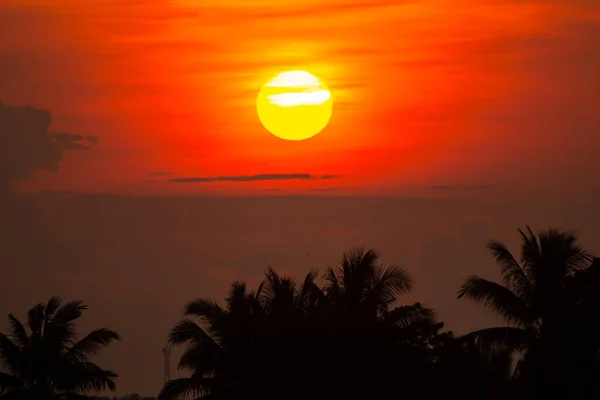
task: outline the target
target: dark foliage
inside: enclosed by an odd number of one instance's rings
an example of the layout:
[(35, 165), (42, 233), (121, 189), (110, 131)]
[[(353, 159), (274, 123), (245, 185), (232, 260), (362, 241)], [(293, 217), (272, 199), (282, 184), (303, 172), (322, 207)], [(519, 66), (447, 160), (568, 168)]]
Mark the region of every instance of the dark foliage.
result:
[(9, 334), (0, 334), (0, 400), (79, 400), (86, 399), (88, 393), (109, 390), (114, 391), (116, 374), (110, 371), (102, 369), (92, 362), (92, 358), (102, 349), (120, 338), (116, 332), (103, 328), (94, 330), (78, 341), (75, 341), (76, 329), (75, 323), (87, 308), (82, 302), (76, 301), (64, 303), (57, 297), (53, 297), (45, 304), (38, 304), (29, 310), (25, 325), (11, 314), (9, 315), (10, 329)]
[(509, 349), (522, 356), (516, 367), (513, 380), (522, 398), (541, 398), (581, 399), (600, 394), (596, 382), (599, 377), (598, 352), (600, 345), (600, 263), (578, 245), (576, 236), (571, 232), (560, 232), (552, 229), (536, 236), (528, 226), (526, 231), (519, 231), (522, 237), (520, 261), (516, 259), (502, 243), (492, 241), (488, 245), (500, 268), (503, 284), (492, 282), (476, 276), (471, 277), (463, 284), (458, 293), (459, 298), (469, 298), (491, 308), (507, 321), (508, 326), (477, 331), (467, 336), (472, 343), (487, 349)]
[[(269, 268), (261, 285), (253, 291), (242, 282), (233, 282), (224, 305), (202, 297), (185, 305), (184, 318), (170, 331), (169, 344), (185, 346), (178, 368), (189, 370), (189, 376), (167, 382), (156, 400), (202, 399), (207, 400), (281, 400), (382, 399), (407, 398), (420, 400), (455, 399), (584, 399), (600, 397), (600, 261), (578, 246), (574, 233), (552, 230), (535, 235), (529, 227), (521, 233), (521, 255), (517, 260), (502, 243), (494, 241), (487, 244), (501, 271), (501, 284), (473, 275), (459, 288), (458, 297), (470, 299), (490, 308), (506, 321), (505, 326), (487, 328), (458, 337), (445, 329), (433, 310), (419, 303), (399, 305), (402, 296), (413, 289), (414, 283), (409, 273), (396, 265), (382, 266), (376, 250), (354, 249), (344, 254), (339, 264), (328, 267), (320, 279), (314, 271), (298, 282)], [(0, 400), (82, 400), (95, 391), (115, 390), (115, 373), (100, 368), (90, 359), (120, 336), (107, 329), (98, 329), (76, 342), (74, 324), (86, 308), (81, 302), (64, 303), (57, 297), (30, 309), (25, 325), (9, 314), (10, 334), (0, 334)], [(112, 400), (145, 400), (139, 394), (133, 394)]]
[(380, 266), (375, 250), (356, 249), (344, 254), (339, 265), (326, 268), (322, 285), (316, 284), (316, 274), (309, 273), (300, 284), (269, 269), (265, 280), (256, 291), (248, 291), (244, 283), (233, 283), (224, 308), (209, 299), (198, 299), (185, 307), (186, 318), (179, 322), (170, 334), (171, 344), (188, 346), (178, 365), (191, 371), (190, 377), (170, 381), (159, 395), (159, 400), (173, 400), (185, 398), (224, 399), (232, 400), (253, 398), (274, 399), (388, 398), (402, 396), (414, 399), (437, 399), (443, 396), (465, 399), (485, 397), (496, 398), (509, 387), (512, 353), (507, 351), (484, 351), (449, 332), (442, 332), (443, 324), (436, 321), (433, 311), (419, 303), (401, 306), (396, 304), (400, 296), (413, 288), (413, 280), (406, 271), (396, 266)]

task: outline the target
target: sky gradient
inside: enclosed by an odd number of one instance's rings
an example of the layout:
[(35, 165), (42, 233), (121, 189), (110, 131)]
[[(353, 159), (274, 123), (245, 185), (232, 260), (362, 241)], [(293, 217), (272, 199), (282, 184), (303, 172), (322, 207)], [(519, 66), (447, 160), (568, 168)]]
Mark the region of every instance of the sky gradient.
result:
[[(101, 359), (121, 375), (119, 393), (156, 394), (162, 383), (162, 344), (185, 303), (199, 296), (222, 298), (230, 281), (243, 278), (256, 285), (267, 265), (296, 276), (337, 261), (342, 252), (357, 244), (380, 249), (384, 262), (404, 265), (417, 279), (417, 292), (405, 301), (419, 300), (434, 306), (450, 328), (463, 332), (497, 322), (493, 316), (465, 302), (454, 301), (458, 284), (471, 273), (493, 278), (495, 271), (484, 242), (495, 238), (515, 247), (518, 227), (577, 229), (585, 246), (600, 255), (600, 72), (600, 4), (595, 0), (424, 0), (420, 1), (336, 0), (153, 0), (0, 0), (0, 217), (0, 263), (11, 269), (0, 283), (0, 317), (12, 311), (20, 316), (33, 304), (55, 294), (87, 301), (91, 307), (84, 328), (106, 325), (122, 333), (124, 340)], [(275, 73), (299, 68), (316, 74), (330, 89), (335, 104), (330, 125), (317, 136), (302, 142), (286, 142), (268, 133), (258, 121), (254, 102), (260, 86)]]
[[(368, 1), (177, 1), (173, 2), (115, 1), (24, 1), (4, 0), (1, 7), (2, 34), (12, 38), (0, 45), (4, 69), (0, 82), (3, 103), (49, 109), (53, 116), (52, 131), (99, 136), (99, 145), (85, 153), (68, 153), (58, 174), (40, 176), (30, 187), (49, 189), (147, 193), (253, 191), (279, 189), (294, 192), (334, 186), (353, 192), (422, 184), (523, 184), (533, 180), (545, 186), (566, 185), (574, 173), (581, 182), (592, 183), (597, 162), (600, 93), (598, 44), (600, 8), (594, 1), (470, 1), (427, 0), (418, 2)], [(256, 115), (255, 99), (260, 86), (273, 74), (288, 69), (309, 69), (330, 86), (335, 103), (331, 126), (311, 140), (300, 143), (282, 141), (265, 132)], [(243, 185), (228, 182), (174, 187), (168, 184), (167, 173), (173, 178), (274, 174), (338, 175), (336, 182), (259, 182)]]

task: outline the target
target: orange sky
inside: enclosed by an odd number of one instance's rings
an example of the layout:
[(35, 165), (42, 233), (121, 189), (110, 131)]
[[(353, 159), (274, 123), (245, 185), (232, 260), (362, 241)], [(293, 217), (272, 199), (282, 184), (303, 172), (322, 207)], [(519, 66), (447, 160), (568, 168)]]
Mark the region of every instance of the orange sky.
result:
[[(112, 192), (157, 193), (285, 192), (335, 188), (350, 193), (363, 191), (381, 192), (397, 186), (499, 184), (535, 180), (542, 185), (565, 183), (574, 172), (591, 185), (596, 177), (581, 172), (600, 165), (590, 157), (598, 147), (600, 88), (599, 73), (600, 8), (593, 0), (569, 1), (453, 0), (394, 1), (382, 0), (260, 0), (219, 1), (213, 0), (144, 1), (4, 0), (0, 6), (0, 34), (12, 40), (0, 42), (0, 54), (6, 59), (0, 79), (0, 101), (12, 105), (29, 105), (50, 110), (54, 117), (52, 131), (97, 135), (100, 143), (85, 152), (67, 152), (57, 173), (38, 174), (23, 184), (26, 188)], [(254, 101), (260, 85), (272, 74), (287, 69), (307, 69), (329, 84), (335, 101), (332, 122), (321, 134), (304, 142), (285, 142), (267, 133), (258, 121)], [(330, 180), (193, 183), (168, 183), (171, 178), (232, 176), (256, 174), (303, 174), (340, 176)], [(549, 180), (546, 164), (560, 155), (560, 165)], [(540, 167), (523, 168), (526, 156)]]
[[(162, 347), (184, 304), (199, 296), (222, 300), (232, 279), (246, 280), (254, 288), (268, 265), (299, 278), (312, 268), (323, 269), (353, 245), (380, 249), (384, 263), (400, 264), (416, 276), (417, 292), (401, 302), (416, 300), (434, 307), (450, 329), (460, 333), (499, 323), (486, 310), (456, 299), (456, 289), (471, 273), (497, 280), (497, 272), (484, 244), (494, 238), (517, 250), (518, 227), (576, 229), (587, 249), (600, 255), (600, 181), (600, 0), (589, 0), (193, 0), (0, 0), (0, 266), (10, 266), (0, 281), (0, 319), (11, 311), (20, 316), (32, 305), (53, 295), (85, 300), (91, 307), (81, 331), (108, 325), (125, 338), (98, 361), (120, 374), (118, 394), (137, 392), (154, 396), (162, 386)], [(254, 105), (259, 86), (272, 74), (287, 69), (307, 69), (329, 85), (335, 102), (331, 125), (306, 142), (286, 142), (271, 135), (259, 124)], [(233, 177), (259, 175), (259, 180), (173, 183), (172, 179)], [(71, 134), (51, 137), (44, 129), (45, 114), (22, 106), (49, 110), (54, 118), (49, 133)], [(198, 194), (256, 194), (262, 196), (188, 196)], [(42, 191), (35, 194), (12, 191), (13, 187)], [(298, 180), (296, 175), (331, 178)], [(291, 192), (316, 196), (274, 196)], [(95, 138), (86, 143), (71, 135)], [(67, 149), (85, 144), (88, 150)]]

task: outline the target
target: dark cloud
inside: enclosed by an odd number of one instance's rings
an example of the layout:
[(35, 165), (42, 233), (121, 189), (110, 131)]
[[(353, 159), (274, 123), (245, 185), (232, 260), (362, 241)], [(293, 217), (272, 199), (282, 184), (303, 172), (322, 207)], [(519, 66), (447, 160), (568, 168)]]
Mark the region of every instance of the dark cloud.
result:
[(236, 176), (203, 177), (177, 178), (170, 179), (169, 182), (176, 183), (191, 183), (214, 182), (220, 181), (235, 182), (271, 181), (276, 180), (300, 180), (323, 179), (335, 179), (339, 176), (331, 175), (316, 176), (309, 174), (257, 174), (259, 175), (243, 176), (244, 175)]
[(90, 144), (96, 139), (63, 133), (54, 134), (48, 131), (53, 119), (49, 111), (26, 106), (20, 107), (10, 106), (0, 103), (0, 222), (0, 265), (6, 266), (3, 279), (0, 283), (1, 302), (15, 311), (22, 308), (22, 304), (16, 305), (19, 294), (17, 287), (29, 286), (34, 288), (28, 296), (26, 303), (34, 304), (37, 296), (45, 297), (51, 294), (52, 275), (59, 268), (72, 268), (69, 245), (61, 242), (49, 232), (56, 224), (48, 226), (38, 212), (45, 203), (42, 195), (16, 192), (14, 184), (31, 176), (38, 170), (58, 170), (64, 151), (72, 149), (81, 149), (86, 142)]
[(0, 103), (0, 183), (9, 184), (30, 176), (34, 170), (56, 170), (61, 159), (61, 148), (48, 132), (52, 119), (49, 111), (26, 107), (11, 107)]
[(83, 149), (89, 148), (85, 143), (92, 144), (97, 143), (97, 138), (88, 136), (76, 135), (65, 133), (52, 133), (47, 132), (52, 122), (52, 117), (49, 111), (26, 106), (17, 107), (6, 105), (0, 102), (0, 186), (9, 187), (15, 182), (27, 178), (36, 170), (57, 170), (62, 157), (62, 150)]

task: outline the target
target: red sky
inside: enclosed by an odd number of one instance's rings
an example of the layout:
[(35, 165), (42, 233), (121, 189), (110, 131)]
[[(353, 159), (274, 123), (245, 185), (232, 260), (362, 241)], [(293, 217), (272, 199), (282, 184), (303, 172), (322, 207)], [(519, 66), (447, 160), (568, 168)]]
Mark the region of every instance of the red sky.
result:
[[(150, 193), (220, 193), (226, 191), (261, 193), (262, 189), (292, 191), (336, 186), (352, 193), (368, 188), (375, 192), (389, 186), (444, 184), (503, 184), (534, 179), (546, 185), (565, 184), (572, 174), (599, 166), (591, 148), (598, 149), (600, 83), (597, 72), (600, 10), (594, 1), (513, 1), (429, 0), (409, 2), (351, 0), (265, 1), (102, 1), (82, 2), (66, 0), (4, 0), (0, 9), (3, 15), (2, 34), (12, 38), (0, 45), (6, 60), (0, 81), (1, 99), (5, 104), (30, 105), (50, 110), (54, 117), (52, 130), (99, 136), (101, 142), (86, 153), (68, 153), (58, 173), (38, 178), (28, 186), (47, 189)], [(289, 69), (307, 69), (329, 84), (336, 102), (330, 126), (314, 139), (299, 143), (282, 141), (266, 132), (257, 119), (254, 103), (258, 89), (271, 74)], [(335, 181), (167, 184), (169, 178), (293, 173), (340, 175)], [(526, 163), (546, 164), (558, 174), (549, 181), (544, 168), (523, 168)], [(590, 176), (579, 176), (590, 183)]]
[[(600, 3), (596, 0), (439, 0), (404, 1), (366, 0), (87, 0), (0, 0), (0, 265), (12, 266), (0, 282), (0, 317), (12, 311), (21, 317), (32, 304), (55, 294), (86, 301), (91, 308), (82, 328), (112, 327), (125, 338), (100, 361), (120, 374), (119, 393), (156, 394), (162, 383), (162, 348), (168, 331), (181, 316), (182, 305), (200, 295), (222, 299), (231, 280), (244, 279), (255, 285), (267, 265), (297, 276), (336, 261), (343, 251), (357, 244), (380, 249), (385, 263), (404, 265), (417, 279), (417, 292), (409, 298), (434, 306), (450, 328), (461, 332), (498, 323), (486, 311), (455, 298), (456, 289), (469, 273), (496, 278), (494, 265), (484, 247), (488, 239), (504, 240), (515, 250), (518, 227), (577, 229), (585, 246), (600, 255), (600, 156)], [(332, 121), (322, 133), (305, 142), (286, 142), (271, 135), (259, 124), (254, 103), (259, 87), (272, 73), (301, 68), (317, 74), (330, 88), (335, 102)], [(171, 179), (232, 177), (263, 175), (252, 182), (227, 181), (174, 183)], [(46, 132), (45, 114), (37, 109), (49, 110), (53, 122)], [(297, 180), (295, 174), (333, 178)]]

